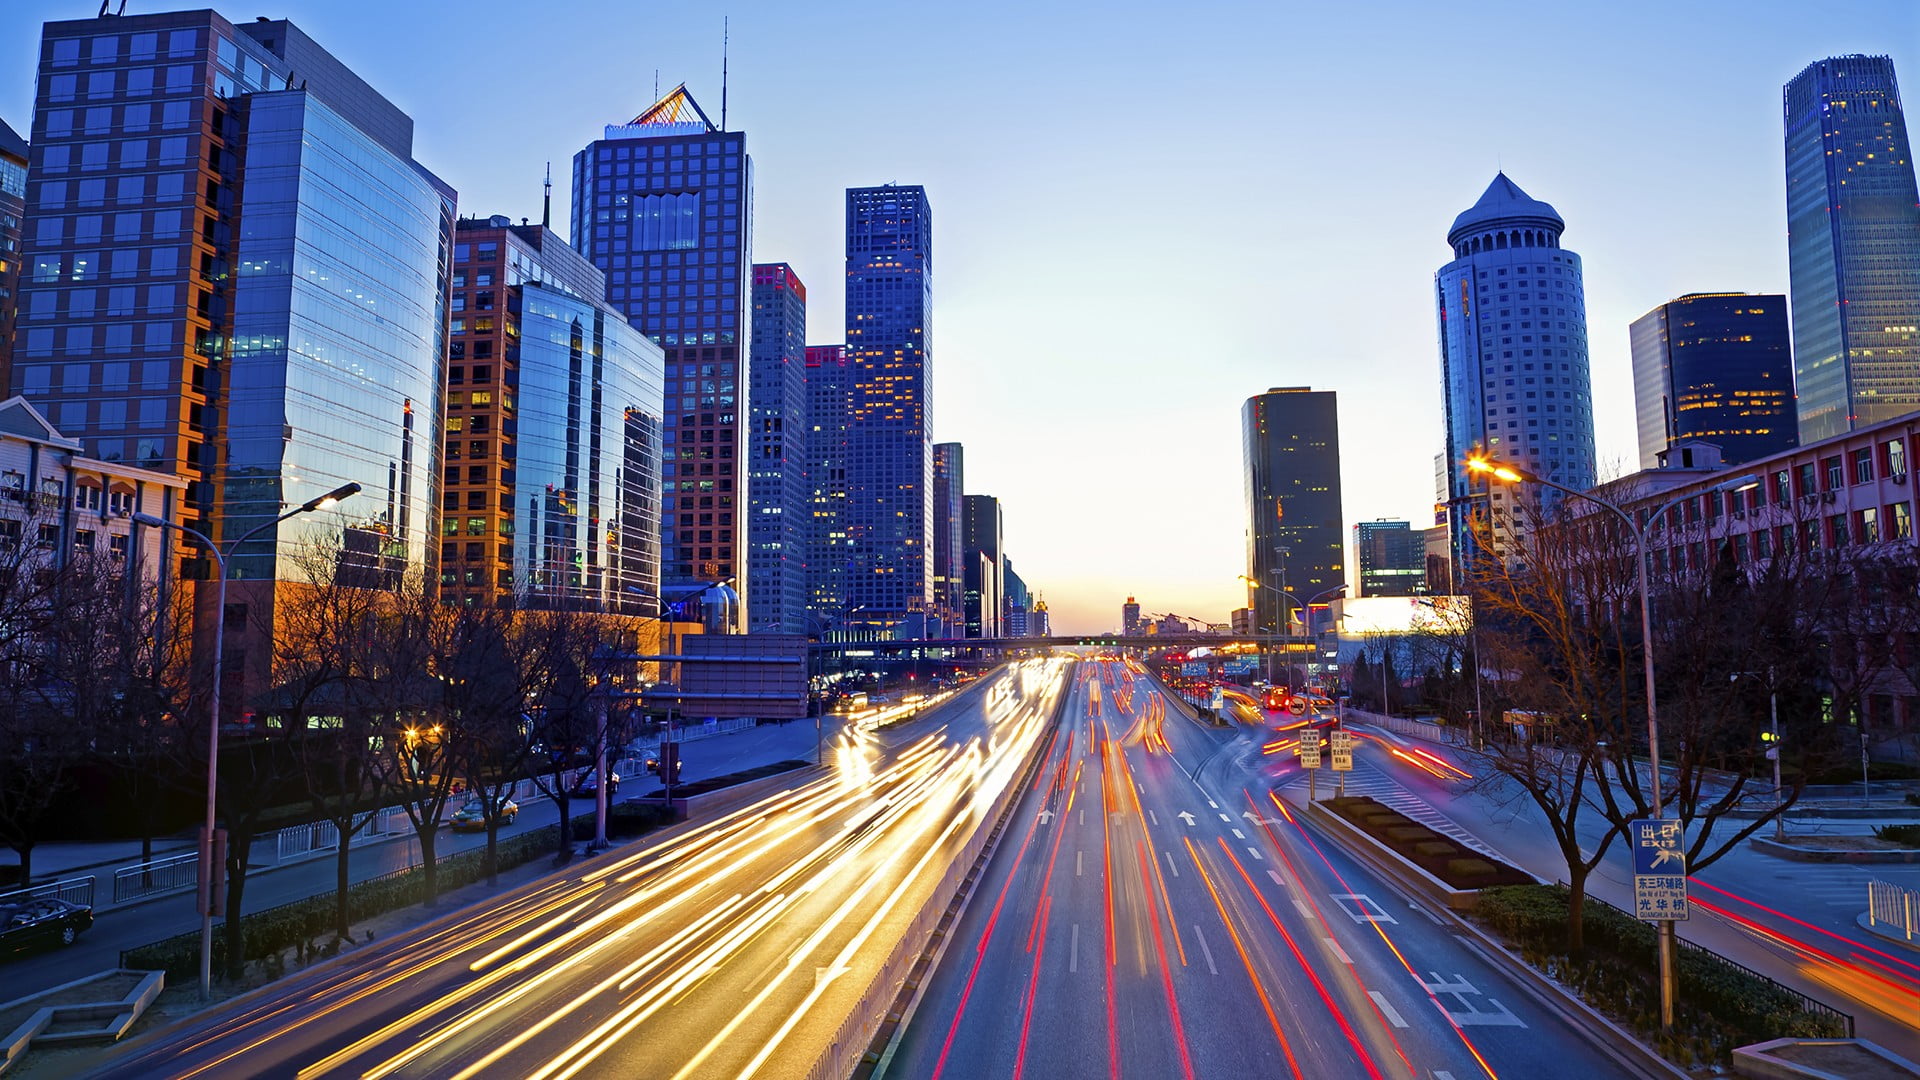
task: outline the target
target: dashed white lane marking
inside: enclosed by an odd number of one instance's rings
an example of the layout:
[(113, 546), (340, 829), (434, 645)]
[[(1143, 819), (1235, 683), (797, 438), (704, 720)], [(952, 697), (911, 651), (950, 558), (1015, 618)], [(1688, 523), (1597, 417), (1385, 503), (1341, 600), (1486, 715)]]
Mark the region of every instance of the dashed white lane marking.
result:
[(1217, 810), (1218, 808), (1218, 804), (1209, 799), (1209, 806)]
[(1354, 962), (1350, 956), (1333, 937), (1324, 937), (1324, 941), (1334, 954), (1343, 964), (1352, 965)]
[(1172, 853), (1169, 851), (1164, 853), (1171, 872), (1176, 878), (1180, 876), (1179, 870)]
[(1455, 1080), (1450, 1071), (1442, 1070), (1436, 1070), (1433, 1075), (1435, 1080)]
[(1249, 846), (1245, 849), (1249, 852), (1250, 856), (1256, 860), (1264, 861), (1264, 857), (1254, 846)]
[(1077, 972), (1077, 963), (1079, 928), (1077, 922), (1071, 927), (1069, 972)]
[(1409, 903), (1409, 907), (1413, 910), (1424, 916), (1436, 925), (1444, 926), (1446, 924), (1441, 919), (1424, 908), (1416, 904)]
[(1157, 827), (1158, 825), (1157, 817), (1153, 810), (1149, 809), (1147, 811), (1151, 824)]
[(1084, 808), (1082, 808), (1077, 811), (1078, 815), (1078, 822), (1080, 825), (1084, 825)]
[(1077, 850), (1075, 857), (1075, 876), (1083, 876), (1083, 851)]
[(1244, 840), (1245, 836), (1239, 829), (1232, 829), (1234, 836), (1238, 839)]
[(1194, 928), (1196, 937), (1210, 972), (1214, 975), (1218, 976), (1218, 971), (1200, 926), (1195, 923)]
[(1305, 902), (1299, 899), (1295, 899), (1294, 904), (1304, 918), (1312, 920), (1317, 918), (1316, 914), (1312, 908)]
[(1230, 822), (1233, 820), (1228, 814), (1223, 813), (1219, 815), (1222, 821)]
[(1269, 869), (1268, 874), (1275, 884), (1283, 888), (1287, 886), (1277, 871)]
[(1408, 1024), (1379, 991), (1368, 991), (1369, 995), (1374, 1001), (1391, 1025), (1397, 1028), (1407, 1028)]

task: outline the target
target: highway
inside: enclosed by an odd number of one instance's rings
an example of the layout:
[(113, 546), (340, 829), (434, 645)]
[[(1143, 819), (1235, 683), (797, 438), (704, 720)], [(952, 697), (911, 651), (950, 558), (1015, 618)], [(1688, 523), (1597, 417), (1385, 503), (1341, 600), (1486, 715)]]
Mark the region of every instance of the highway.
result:
[(829, 748), (829, 766), (777, 794), (716, 820), (681, 827), (379, 945), (196, 1017), (181, 1028), (127, 1046), (93, 1075), (116, 1077), (508, 1076), (544, 1080), (574, 1076), (729, 1077), (809, 1075), (903, 929), (929, 900), (934, 886), (1050, 727), (1071, 662), (1034, 660), (1001, 670), (925, 717), (882, 730), (877, 716), (849, 724)]
[(886, 1076), (906, 1078), (1041, 1077), (1434, 1077), (1631, 1076), (1568, 1021), (1515, 985), (1441, 921), (1309, 831), (1274, 796), (1258, 730), (1212, 730), (1185, 718), (1131, 662), (1083, 663), (1039, 781), (1023, 801), (886, 1067)]

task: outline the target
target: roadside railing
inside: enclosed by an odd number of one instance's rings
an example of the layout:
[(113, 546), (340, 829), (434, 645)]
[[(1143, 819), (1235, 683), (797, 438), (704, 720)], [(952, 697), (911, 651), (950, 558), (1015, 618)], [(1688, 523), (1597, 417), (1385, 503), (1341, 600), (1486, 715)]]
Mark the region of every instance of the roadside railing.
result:
[(0, 905), (28, 900), (52, 898), (91, 907), (94, 902), (95, 876), (87, 875), (43, 884), (0, 894)]
[(1868, 882), (1868, 918), (1871, 926), (1884, 926), (1903, 935), (1906, 941), (1910, 943), (1920, 940), (1920, 891), (1873, 879)]
[(113, 903), (120, 904), (134, 900), (192, 888), (197, 884), (199, 855), (196, 851), (132, 865), (115, 871), (113, 881)]
[(279, 829), (274, 834), (276, 861), (281, 862), (318, 852), (337, 849), (340, 843), (338, 828), (332, 822), (313, 822)]

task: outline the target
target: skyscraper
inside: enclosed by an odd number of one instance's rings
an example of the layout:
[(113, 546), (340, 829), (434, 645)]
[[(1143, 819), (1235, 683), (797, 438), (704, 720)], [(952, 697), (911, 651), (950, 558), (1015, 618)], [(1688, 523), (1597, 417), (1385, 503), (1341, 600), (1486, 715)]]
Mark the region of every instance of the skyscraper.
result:
[(863, 609), (858, 621), (880, 637), (917, 637), (927, 632), (933, 601), (932, 444), (929, 423), (932, 216), (923, 187), (885, 185), (846, 192), (846, 351), (853, 372), (845, 522), (853, 560), (848, 582), (848, 603)]
[(811, 629), (840, 634), (851, 607), (847, 581), (851, 560), (846, 524), (848, 428), (853, 388), (853, 372), (843, 345), (814, 345), (805, 348), (806, 384), (806, 481), (809, 503), (806, 531), (807, 609), (813, 622)]
[(453, 296), (444, 434), (445, 494), (441, 535), (442, 599), (470, 603), (509, 602), (528, 607), (653, 614), (646, 597), (660, 595), (659, 533), (662, 351), (605, 302), (605, 275), (543, 225), (515, 225), (505, 216), (458, 221), (453, 263)]
[[(188, 479), (179, 519), (223, 543), (265, 527), (233, 560), (228, 625), (243, 627), (227, 645), (225, 678), (245, 680), (225, 698), (240, 708), (267, 683), (271, 657), (257, 631), (275, 624), (277, 597), (305, 574), (290, 562), (310, 539), (338, 540), (377, 550), (377, 565), (438, 573), (442, 398), (455, 192), (411, 159), (412, 121), (290, 22), (263, 19), (235, 25), (210, 10), (50, 22), (43, 28), (28, 198), (30, 219), (14, 385), (97, 459), (127, 462)], [(349, 482), (363, 489), (333, 513), (303, 514), (274, 525), (279, 513)], [(212, 576), (196, 550), (178, 548), (188, 576)]]
[(806, 543), (809, 503), (806, 472), (806, 288), (788, 264), (776, 263), (753, 265), (749, 383), (747, 593), (752, 598), (749, 625), (755, 632), (806, 633)]
[(731, 579), (744, 592), (737, 514), (747, 503), (743, 416), (750, 405), (742, 367), (749, 341), (752, 177), (743, 133), (716, 128), (682, 84), (625, 125), (613, 125), (573, 158), (572, 235), (575, 245), (607, 274), (609, 301), (665, 351), (665, 457), (662, 515), (663, 576), (670, 585)]
[(11, 369), (21, 262), (21, 232), (24, 216), (29, 145), (10, 125), (0, 119), (0, 399), (5, 397), (11, 384)]
[(1357, 597), (1415, 596), (1426, 592), (1426, 554), (1423, 534), (1412, 530), (1410, 522), (1384, 519), (1354, 525)]
[(933, 447), (934, 463), (932, 508), (934, 545), (933, 551), (935, 600), (944, 637), (961, 637), (964, 632), (964, 453), (962, 443), (939, 443)]
[[(1243, 406), (1243, 444), (1247, 514), (1247, 575), (1261, 584), (1249, 587), (1249, 598), (1259, 633), (1286, 633), (1300, 618), (1296, 609), (1345, 581), (1337, 400), (1334, 392), (1296, 388), (1276, 388), (1248, 399)], [(1291, 601), (1282, 596), (1282, 588), (1293, 595)]]
[(1813, 62), (1784, 87), (1783, 100), (1792, 336), (1800, 444), (1810, 443), (1920, 409), (1920, 196), (1893, 65), (1889, 56), (1847, 55)]
[(966, 631), (965, 636), (991, 638), (1002, 636), (1002, 599), (1004, 592), (1003, 522), (999, 500), (991, 496), (969, 494), (964, 497), (965, 547), (963, 576)]
[(1505, 491), (1470, 472), (1463, 463), (1475, 453), (1510, 461), (1579, 491), (1597, 482), (1581, 261), (1578, 255), (1559, 246), (1565, 222), (1551, 205), (1532, 199), (1501, 172), (1473, 206), (1456, 217), (1447, 236), (1454, 258), (1435, 274), (1446, 426), (1446, 461), (1454, 572), (1463, 573), (1471, 564), (1472, 516), (1481, 512), (1479, 499), (1490, 500), (1496, 539), (1515, 536), (1525, 523), (1513, 511), (1519, 498), (1531, 505), (1553, 505), (1555, 493), (1533, 484), (1520, 491)]
[(1137, 636), (1141, 633), (1142, 627), (1140, 616), (1140, 607), (1135, 597), (1129, 596), (1123, 606), (1122, 634), (1129, 637)]
[(1794, 408), (1792, 363), (1785, 295), (1721, 294), (1689, 294), (1657, 307), (1633, 323), (1630, 332), (1641, 469), (1658, 468), (1658, 455), (1679, 439), (1701, 439), (1720, 446), (1725, 463), (1735, 464), (1796, 447), (1797, 421)]

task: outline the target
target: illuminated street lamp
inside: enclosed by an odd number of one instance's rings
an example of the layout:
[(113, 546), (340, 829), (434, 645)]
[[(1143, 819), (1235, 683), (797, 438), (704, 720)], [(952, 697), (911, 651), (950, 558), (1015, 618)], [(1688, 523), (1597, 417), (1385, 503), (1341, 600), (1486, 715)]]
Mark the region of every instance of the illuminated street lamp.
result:
[[(1306, 604), (1302, 604), (1297, 596), (1282, 587), (1272, 585), (1245, 575), (1239, 575), (1239, 581), (1250, 587), (1265, 588), (1276, 592), (1293, 601), (1294, 605), (1303, 613), (1303, 626), (1310, 629), (1311, 605), (1323, 598), (1345, 590), (1347, 586), (1343, 583), (1313, 595)], [(1267, 660), (1267, 683), (1273, 685), (1272, 658), (1273, 649), (1270, 642)]]
[[(1613, 514), (1624, 523), (1635, 541), (1649, 747), (1651, 804), (1656, 818), (1665, 818), (1662, 792), (1655, 673), (1652, 644), (1646, 527), (1617, 505), (1594, 495), (1553, 482), (1521, 468), (1483, 458), (1470, 458), (1465, 463), (1470, 471), (1484, 473), (1504, 482), (1537, 484), (1586, 501)], [(1662, 1027), (1670, 1030), (1673, 1024), (1675, 995), (1673, 921), (1659, 920), (1658, 929)], [(1749, 473), (1714, 484), (1707, 492), (1743, 491), (1759, 485), (1759, 478)], [(1648, 524), (1659, 521), (1671, 509), (1695, 493), (1673, 497), (1647, 517)]]
[(200, 531), (141, 511), (130, 514), (131, 520), (144, 526), (174, 529), (195, 540), (213, 556), (219, 569), (209, 701), (210, 724), (204, 833), (200, 846), (201, 914), (202, 918), (199, 985), (201, 1000), (210, 1000), (213, 896), (215, 844), (218, 739), (220, 723), (220, 692), (229, 559), (241, 544), (293, 516), (328, 508), (361, 490), (359, 483), (348, 483), (259, 525), (231, 542), (224, 551)]

